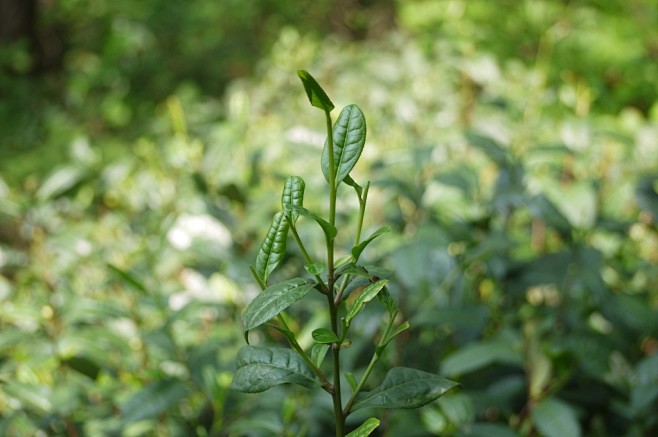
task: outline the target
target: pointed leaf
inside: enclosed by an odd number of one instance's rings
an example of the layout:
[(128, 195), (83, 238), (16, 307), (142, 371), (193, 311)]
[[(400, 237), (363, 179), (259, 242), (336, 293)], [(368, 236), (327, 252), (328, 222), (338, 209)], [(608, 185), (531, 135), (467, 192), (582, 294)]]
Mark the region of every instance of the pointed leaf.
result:
[(335, 333), (329, 329), (323, 328), (318, 328), (312, 332), (312, 337), (315, 342), (318, 343), (328, 344), (333, 343), (337, 343), (339, 340)]
[(307, 264), (304, 266), (308, 273), (315, 276), (320, 275), (326, 271), (326, 264), (322, 262), (315, 262), (317, 263)]
[(388, 291), (387, 287), (383, 287), (385, 288), (377, 295), (378, 299), (387, 309), (391, 317), (394, 317), (398, 312), (398, 308), (396, 303)]
[(238, 391), (248, 393), (256, 393), (264, 391), (276, 385), (287, 383), (294, 383), (309, 388), (316, 386), (315, 376), (299, 355), (290, 349), (246, 346), (239, 351), (236, 364), (237, 368), (232, 383), (231, 388)]
[(291, 176), (286, 179), (281, 201), (283, 211), (290, 219), (293, 224), (296, 221), (298, 217), (297, 213), (290, 210), (286, 205), (292, 205), (303, 206), (303, 200), (305, 187), (305, 183), (301, 177), (295, 176)]
[(367, 437), (379, 426), (380, 422), (377, 418), (369, 418), (363, 423), (358, 428), (346, 435), (346, 437)]
[(354, 304), (350, 309), (345, 318), (345, 321), (348, 327), (350, 324), (352, 319), (360, 312), (364, 305), (374, 299), (377, 295), (388, 282), (388, 280), (381, 280), (377, 282), (366, 287), (357, 298)]
[(415, 369), (403, 367), (398, 367), (390, 369), (382, 384), (371, 392), (363, 392), (358, 395), (351, 411), (363, 408), (375, 407), (382, 408), (418, 408), (438, 398), (458, 384), (437, 375)]
[(408, 321), (405, 321), (392, 331), (387, 338), (384, 343), (384, 346), (390, 342), (394, 337), (408, 329), (409, 329), (410, 325)]
[[(345, 107), (341, 112), (338, 119), (334, 125), (333, 131), (334, 155), (334, 169), (336, 176), (335, 180), (336, 186), (347, 177), (357, 162), (362, 152), (365, 143), (366, 135), (366, 123), (364, 115), (358, 106), (352, 104)], [(325, 177), (329, 182), (329, 163), (328, 146), (326, 141), (322, 156), (321, 165)]]
[(327, 239), (332, 240), (336, 237), (337, 231), (335, 227), (325, 220), (308, 210), (302, 207), (295, 205), (287, 205), (286, 207), (298, 215), (313, 219), (321, 226), (324, 232)]
[(289, 227), (289, 223), (285, 218), (283, 212), (277, 212), (273, 218), (272, 222), (267, 234), (260, 247), (256, 260), (256, 272), (265, 284), (270, 274), (278, 265), (282, 260), (285, 254), (287, 237)]
[[(363, 192), (363, 188), (350, 177), (352, 176), (347, 175), (343, 181), (344, 182), (348, 185), (353, 187), (357, 193), (357, 194), (360, 200)], [(369, 183), (368, 181), (367, 186)]]
[(310, 283), (303, 278), (295, 278), (290, 280), (275, 284), (267, 288), (254, 299), (243, 311), (242, 316), (244, 325), (245, 337), (249, 330), (253, 329), (267, 322), (278, 315), (282, 311), (294, 303), (302, 299), (316, 284)]
[(383, 226), (376, 231), (366, 239), (358, 244), (352, 248), (352, 255), (357, 262), (361, 254), (366, 247), (371, 242), (376, 238), (383, 234), (391, 231), (391, 228), (388, 226)]
[(311, 359), (317, 367), (321, 367), (323, 361), (330, 346), (327, 344), (314, 344), (311, 350)]
[(314, 78), (305, 70), (298, 70), (297, 73), (302, 82), (309, 100), (312, 106), (322, 109), (325, 111), (330, 112), (335, 107), (325, 92)]

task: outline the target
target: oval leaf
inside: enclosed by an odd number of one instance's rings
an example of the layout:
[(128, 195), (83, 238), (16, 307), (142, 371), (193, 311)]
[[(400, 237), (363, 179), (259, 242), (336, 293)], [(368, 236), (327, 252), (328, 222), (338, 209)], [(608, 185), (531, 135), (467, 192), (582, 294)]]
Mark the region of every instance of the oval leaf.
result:
[(294, 223), (298, 217), (297, 213), (290, 210), (287, 206), (290, 205), (303, 206), (303, 200), (305, 187), (305, 183), (301, 177), (295, 176), (291, 176), (286, 179), (281, 201), (283, 211), (290, 219)]
[(549, 397), (539, 402), (533, 410), (532, 415), (533, 419), (538, 430), (546, 437), (579, 437), (581, 432), (577, 417), (573, 408), (566, 403), (554, 397)]
[(297, 73), (302, 82), (309, 100), (312, 106), (322, 109), (325, 111), (329, 112), (334, 109), (334, 105), (329, 98), (326, 93), (308, 71), (304, 70), (298, 70)]
[(364, 305), (374, 299), (377, 295), (388, 282), (388, 280), (381, 280), (377, 282), (366, 287), (357, 298), (354, 304), (350, 309), (345, 318), (345, 321), (348, 327), (350, 324), (352, 319), (360, 312)]
[(282, 311), (294, 303), (302, 299), (316, 284), (306, 282), (305, 278), (296, 278), (276, 284), (267, 288), (254, 299), (244, 310), (242, 315), (245, 333), (245, 337), (249, 330), (253, 329), (267, 322), (278, 315)]
[(358, 244), (352, 248), (352, 255), (357, 262), (359, 258), (364, 249), (376, 238), (383, 234), (391, 231), (391, 228), (388, 226), (383, 226), (376, 231), (366, 239)]
[[(365, 143), (366, 135), (366, 123), (364, 115), (358, 106), (353, 104), (345, 107), (341, 112), (333, 128), (335, 179), (336, 186), (346, 178), (354, 167), (358, 160), (362, 152)], [(322, 156), (321, 165), (325, 177), (329, 182), (329, 163), (328, 146), (326, 141)]]
[(339, 340), (336, 334), (332, 331), (328, 329), (324, 328), (320, 328), (312, 331), (312, 337), (315, 342), (322, 344), (337, 343)]
[(358, 395), (351, 411), (363, 408), (375, 407), (380, 408), (418, 408), (440, 397), (458, 384), (437, 375), (414, 369), (403, 367), (397, 367), (390, 370), (380, 386), (369, 392), (363, 392)]
[(377, 418), (369, 418), (363, 423), (358, 428), (346, 435), (346, 437), (367, 437), (379, 426), (380, 422)]
[(246, 346), (239, 351), (237, 359), (237, 368), (232, 383), (231, 388), (238, 391), (248, 393), (256, 393), (264, 391), (276, 385), (287, 383), (294, 383), (309, 388), (316, 386), (315, 376), (299, 355), (290, 349)]
[(256, 260), (256, 272), (265, 284), (270, 274), (278, 265), (282, 260), (285, 254), (287, 237), (289, 228), (289, 224), (282, 212), (277, 212), (273, 218), (272, 222), (267, 234), (260, 247)]

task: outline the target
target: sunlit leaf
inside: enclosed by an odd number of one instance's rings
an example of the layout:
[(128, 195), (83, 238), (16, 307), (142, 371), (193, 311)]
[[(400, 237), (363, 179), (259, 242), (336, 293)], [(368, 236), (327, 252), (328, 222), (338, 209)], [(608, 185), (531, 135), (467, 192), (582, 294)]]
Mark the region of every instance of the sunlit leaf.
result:
[[(341, 112), (333, 128), (334, 158), (335, 184), (337, 185), (347, 177), (356, 164), (363, 150), (366, 137), (366, 124), (365, 117), (359, 107), (355, 105), (348, 105)], [(325, 145), (322, 156), (321, 165), (324, 176), (329, 182), (329, 161), (328, 146), (325, 142)]]
[(326, 93), (308, 71), (304, 70), (298, 70), (297, 73), (301, 80), (309, 100), (312, 106), (328, 111), (333, 111), (334, 105), (329, 98)]
[(346, 437), (367, 437), (379, 426), (380, 422), (377, 418), (369, 418), (358, 427), (358, 428), (346, 435)]
[(248, 331), (257, 327), (267, 322), (278, 315), (282, 311), (294, 303), (302, 299), (315, 285), (302, 278), (295, 278), (270, 286), (258, 295), (244, 310), (242, 314), (245, 336), (247, 335)]
[(382, 384), (372, 391), (359, 393), (351, 411), (363, 408), (418, 408), (436, 399), (458, 385), (457, 383), (446, 379), (437, 375), (415, 369), (403, 367), (397, 367), (389, 370)]
[(284, 257), (286, 249), (287, 236), (289, 228), (289, 224), (282, 212), (277, 212), (274, 217), (267, 234), (260, 247), (256, 260), (256, 272), (265, 284), (272, 271), (277, 267)]
[(290, 210), (287, 205), (303, 206), (305, 184), (302, 178), (297, 176), (291, 176), (286, 179), (281, 201), (284, 213), (289, 216), (290, 220), (294, 223), (298, 217), (298, 213)]
[(299, 356), (293, 350), (280, 348), (245, 346), (238, 353), (236, 364), (237, 368), (232, 383), (231, 388), (240, 392), (253, 393), (261, 392), (279, 384), (292, 383), (311, 388), (317, 385), (314, 374)]

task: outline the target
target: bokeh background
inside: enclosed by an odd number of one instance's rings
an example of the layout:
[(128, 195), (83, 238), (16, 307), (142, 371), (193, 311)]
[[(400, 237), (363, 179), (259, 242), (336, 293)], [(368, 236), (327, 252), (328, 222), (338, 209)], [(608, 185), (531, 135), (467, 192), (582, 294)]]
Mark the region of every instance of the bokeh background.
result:
[[(368, 120), (368, 142), (353, 178), (372, 181), (367, 229), (389, 224), (394, 230), (367, 250), (363, 257), (396, 271), (390, 288), (413, 327), (390, 350), (372, 377), (375, 384), (389, 365), (409, 365), (459, 380), (461, 387), (420, 410), (383, 412), (379, 436), (649, 436), (658, 433), (658, 11), (655, 0), (318, 0), (312, 1), (0, 0), (0, 436), (324, 436), (333, 434), (328, 396), (289, 386), (254, 396), (229, 391), (236, 351), (244, 344), (239, 313), (258, 291), (248, 269), (278, 205), (281, 182), (290, 174), (306, 179), (308, 207), (322, 212), (327, 201), (318, 159), (325, 136), (321, 113), (309, 106), (295, 71), (306, 68), (317, 78), (338, 107), (358, 103)], [(358, 375), (371, 355), (380, 314), (375, 308), (364, 313), (344, 363)], [(302, 345), (311, 346), (310, 331), (328, 323), (316, 300), (292, 307)], [(304, 263), (292, 246), (278, 277), (291, 277)], [(339, 220), (348, 230), (356, 221), (354, 204), (344, 197)], [(264, 329), (251, 338), (256, 343), (285, 343)], [(310, 225), (304, 237), (321, 254), (321, 238)]]

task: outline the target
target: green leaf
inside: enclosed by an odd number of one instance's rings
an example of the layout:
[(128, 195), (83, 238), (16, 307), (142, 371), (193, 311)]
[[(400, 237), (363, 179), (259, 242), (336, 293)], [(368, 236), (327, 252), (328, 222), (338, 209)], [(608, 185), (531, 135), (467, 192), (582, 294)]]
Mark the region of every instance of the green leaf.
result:
[(232, 383), (231, 388), (238, 391), (248, 393), (256, 393), (264, 391), (276, 385), (287, 383), (292, 383), (311, 388), (317, 385), (314, 375), (300, 356), (290, 349), (265, 347), (245, 346), (239, 352), (237, 358), (237, 368)]
[(287, 178), (285, 182), (281, 200), (283, 210), (293, 224), (297, 220), (298, 214), (287, 207), (290, 205), (303, 206), (303, 202), (305, 186), (305, 183), (301, 177), (296, 176), (292, 176)]
[(134, 288), (148, 295), (148, 291), (144, 284), (132, 274), (126, 271), (111, 263), (106, 263), (107, 267), (115, 273), (125, 282), (130, 285)]
[(404, 367), (398, 367), (390, 369), (382, 384), (372, 391), (359, 393), (351, 411), (363, 408), (417, 408), (435, 400), (459, 384), (434, 374), (418, 370)]
[(387, 309), (391, 317), (394, 317), (398, 313), (398, 309), (397, 305), (395, 301), (391, 296), (386, 286), (384, 289), (377, 295), (378, 299)]
[(315, 276), (320, 275), (326, 271), (326, 264), (322, 262), (315, 262), (317, 263), (307, 264), (304, 267), (307, 271), (310, 274)]
[(388, 282), (388, 280), (381, 280), (377, 282), (366, 287), (360, 294), (357, 298), (353, 305), (350, 309), (345, 318), (345, 322), (348, 327), (352, 320), (362, 309), (364, 305), (374, 299), (377, 295)]
[(345, 436), (348, 437), (367, 437), (379, 426), (380, 422), (377, 418), (369, 418), (356, 429)]
[(345, 372), (344, 377), (345, 375), (345, 378), (348, 382), (350, 386), (353, 391), (357, 389), (358, 383), (353, 373), (351, 372)]
[(273, 218), (272, 222), (267, 234), (260, 247), (256, 260), (256, 272), (265, 284), (267, 284), (267, 280), (272, 271), (277, 267), (284, 257), (286, 249), (287, 236), (289, 228), (289, 224), (282, 212), (277, 212)]
[(570, 405), (554, 397), (549, 397), (539, 402), (533, 410), (532, 417), (538, 430), (543, 436), (550, 437), (579, 437), (581, 432), (575, 411)]
[(405, 321), (392, 331), (386, 339), (383, 344), (384, 346), (388, 344), (393, 338), (408, 329), (409, 329), (410, 325), (408, 321)]
[[(350, 177), (352, 176), (347, 175), (343, 181), (344, 182), (348, 185), (353, 187), (358, 195), (359, 199), (361, 199), (363, 192), (363, 188)], [(368, 181), (367, 186), (369, 183)]]
[(315, 343), (311, 350), (311, 360), (315, 363), (317, 367), (321, 367), (323, 361), (330, 346), (327, 344), (319, 344)]
[(309, 100), (312, 106), (322, 109), (327, 112), (329, 112), (334, 109), (334, 105), (325, 92), (314, 78), (305, 70), (298, 70), (297, 73), (301, 80)]
[(383, 226), (376, 231), (366, 239), (361, 242), (352, 248), (352, 255), (357, 262), (361, 254), (366, 247), (371, 242), (376, 238), (383, 234), (391, 231), (391, 228), (388, 226)]
[(168, 411), (180, 404), (182, 400), (190, 394), (190, 390), (186, 384), (182, 381), (177, 379), (165, 379), (150, 384), (145, 387), (129, 398), (121, 408), (121, 415), (124, 423), (134, 422), (155, 417), (164, 411)]
[(299, 215), (304, 217), (311, 218), (317, 222), (322, 228), (324, 232), (327, 239), (332, 240), (336, 237), (337, 233), (337, 229), (332, 225), (328, 222), (310, 211), (300, 206), (294, 205), (286, 205), (290, 210)]
[[(362, 152), (365, 143), (366, 135), (366, 123), (364, 115), (358, 106), (352, 104), (345, 107), (341, 112), (333, 128), (334, 158), (335, 172), (336, 176), (335, 180), (336, 186), (347, 177), (356, 164)], [(329, 182), (329, 164), (328, 145), (325, 141), (325, 145), (322, 156), (321, 165), (324, 176)]]
[(324, 344), (337, 343), (339, 340), (335, 333), (329, 329), (323, 328), (318, 328), (312, 332), (312, 337), (315, 342)]
[(295, 278), (271, 286), (266, 289), (255, 298), (244, 310), (242, 316), (244, 325), (245, 339), (248, 331), (265, 323), (275, 317), (282, 311), (294, 303), (302, 299), (316, 284), (310, 283), (303, 278)]
[(476, 343), (461, 348), (442, 361), (442, 372), (448, 376), (463, 375), (487, 366), (493, 363), (522, 364), (522, 360), (519, 352), (515, 351), (511, 343), (503, 341), (492, 341)]

